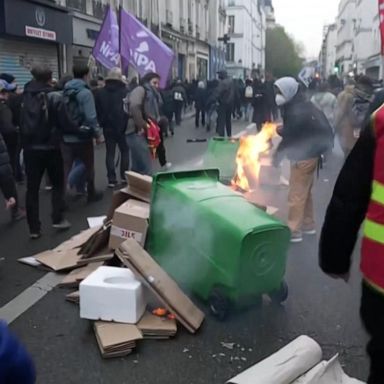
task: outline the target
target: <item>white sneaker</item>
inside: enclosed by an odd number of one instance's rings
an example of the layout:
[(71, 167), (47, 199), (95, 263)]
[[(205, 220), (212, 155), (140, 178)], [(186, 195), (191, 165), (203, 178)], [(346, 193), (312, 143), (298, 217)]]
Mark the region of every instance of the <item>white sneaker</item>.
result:
[(302, 233), (300, 232), (294, 232), (293, 234), (292, 232), (291, 239), (291, 243), (299, 243), (303, 242), (303, 240)]
[(308, 235), (316, 235), (317, 233), (316, 229), (311, 229), (313, 230), (303, 230), (303, 234)]
[(164, 171), (170, 170), (172, 166), (172, 163), (168, 162), (162, 167), (160, 168)]

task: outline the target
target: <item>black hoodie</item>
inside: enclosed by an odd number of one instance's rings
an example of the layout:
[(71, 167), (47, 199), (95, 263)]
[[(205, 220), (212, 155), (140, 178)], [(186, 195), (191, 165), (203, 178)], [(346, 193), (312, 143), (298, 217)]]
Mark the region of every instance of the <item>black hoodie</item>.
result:
[(106, 85), (96, 93), (95, 98), (98, 121), (103, 129), (105, 136), (114, 136), (124, 134), (127, 125), (128, 117), (123, 108), (123, 100), (127, 95), (127, 89), (124, 83), (118, 80), (106, 80)]

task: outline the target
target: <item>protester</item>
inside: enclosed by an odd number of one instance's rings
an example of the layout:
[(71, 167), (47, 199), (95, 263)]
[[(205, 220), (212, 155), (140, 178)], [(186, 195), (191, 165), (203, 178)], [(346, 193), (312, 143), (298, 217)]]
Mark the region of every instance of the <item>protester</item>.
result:
[(311, 101), (316, 107), (324, 113), (333, 129), (335, 128), (335, 118), (337, 106), (337, 99), (328, 89), (328, 85), (325, 81), (319, 84), (317, 92), (312, 96)]
[(254, 93), (253, 84), (253, 83), (252, 79), (246, 79), (243, 98), (243, 114), (245, 121), (249, 122), (251, 121), (251, 117), (253, 114), (253, 105), (252, 107)]
[(64, 219), (62, 211), (63, 207), (64, 185), (63, 161), (60, 149), (60, 137), (51, 117), (53, 113), (47, 95), (54, 90), (49, 84), (52, 77), (52, 72), (48, 67), (40, 66), (32, 69), (33, 80), (26, 84), (23, 96), (23, 103), (21, 119), (21, 135), (24, 152), (24, 157), (27, 180), (26, 202), (27, 216), (31, 239), (38, 239), (41, 235), (41, 223), (39, 219), (39, 190), (42, 178), (46, 170), (52, 185), (52, 217), (53, 227), (59, 230), (65, 230), (70, 228), (71, 224)]
[(234, 102), (233, 117), (239, 119), (243, 118), (242, 117), (242, 101), (245, 89), (244, 81), (240, 78), (234, 80), (235, 95), (234, 96)]
[(318, 166), (319, 157), (328, 150), (331, 144), (332, 130), (324, 114), (315, 108), (312, 103), (305, 100), (304, 96), (299, 90), (299, 84), (294, 78), (286, 77), (275, 81), (276, 91), (276, 104), (281, 108), (283, 119), (283, 127), (279, 130), (282, 140), (274, 155), (274, 165), (278, 166), (283, 158), (287, 156), (291, 163), (291, 170), (288, 201), (289, 208), (288, 225), (292, 233), (292, 242), (303, 242), (303, 234), (312, 235), (316, 234), (315, 222), (313, 210), (312, 191), (315, 172)]
[(263, 124), (267, 121), (266, 102), (266, 90), (264, 85), (261, 80), (256, 76), (253, 82), (253, 100), (252, 104), (253, 108), (253, 115), (252, 122), (255, 123), (258, 131), (261, 131)]
[(120, 153), (120, 177), (123, 182), (125, 179), (125, 173), (129, 168), (129, 151), (125, 135), (128, 117), (124, 110), (123, 101), (127, 94), (127, 90), (122, 78), (121, 68), (112, 68), (106, 78), (105, 87), (99, 90), (95, 98), (98, 120), (103, 130), (106, 146), (106, 163), (108, 182), (108, 187), (113, 188), (118, 184), (115, 169), (115, 160), (116, 146), (118, 146)]
[(35, 384), (36, 380), (36, 370), (33, 361), (24, 347), (16, 337), (9, 329), (7, 325), (4, 321), (0, 321), (0, 379), (2, 384)]
[(181, 80), (177, 80), (176, 83), (173, 88), (173, 93), (175, 109), (175, 118), (176, 126), (180, 126), (181, 124), (183, 107), (187, 102), (187, 94), (185, 88), (184, 88)]
[(170, 132), (173, 137), (175, 131), (174, 128), (175, 103), (172, 86), (168, 85), (165, 89), (161, 91), (161, 95), (163, 100), (161, 114), (165, 116), (167, 118), (168, 122), (168, 126), (166, 131), (163, 131), (163, 134), (165, 137), (168, 136), (168, 128)]
[(384, 182), (383, 162), (384, 154), (384, 109), (382, 105), (373, 116), (372, 121), (362, 133), (346, 161), (337, 180), (333, 195), (327, 210), (320, 241), (320, 265), (323, 271), (333, 278), (339, 278), (348, 282), (351, 268), (351, 257), (359, 235), (361, 225), (365, 217), (364, 236), (362, 250), (361, 270), (363, 275), (361, 307), (361, 316), (370, 338), (367, 350), (369, 355), (371, 364), (368, 384), (383, 384), (384, 372), (384, 263), (383, 229), (384, 219), (384, 200), (382, 190)]
[[(66, 181), (76, 159), (80, 159), (84, 164), (86, 168), (88, 203), (95, 202), (101, 200), (104, 194), (96, 191), (95, 184), (94, 150), (93, 139), (95, 139), (97, 144), (101, 144), (104, 139), (98, 123), (94, 99), (93, 95), (87, 84), (89, 73), (89, 67), (82, 65), (75, 65), (73, 69), (74, 79), (69, 81), (65, 84), (63, 95), (65, 102), (70, 110), (72, 119), (77, 123), (77, 130), (73, 132), (66, 132), (66, 127), (62, 127), (62, 151), (64, 162), (64, 172)], [(58, 117), (64, 122), (66, 116)]]
[(266, 76), (266, 80), (264, 84), (265, 90), (265, 100), (266, 116), (266, 120), (269, 121), (276, 121), (278, 118), (278, 111), (275, 100), (275, 96), (274, 83), (275, 81), (271, 73), (267, 72)]
[[(141, 85), (134, 89), (129, 95), (129, 117), (127, 129), (127, 139), (128, 145), (131, 151), (132, 163), (131, 170), (142, 174), (151, 175), (153, 171), (152, 159), (148, 141), (148, 132), (149, 126), (148, 119), (152, 119), (154, 122), (159, 123), (161, 117), (160, 112), (161, 107), (160, 102), (161, 97), (158, 91), (160, 78), (158, 74), (151, 72), (142, 77)], [(165, 148), (161, 148), (161, 160), (167, 167), (167, 163), (163, 156), (165, 156)], [(159, 128), (159, 135), (161, 133)]]
[(354, 96), (352, 110), (353, 117), (355, 121), (355, 126), (358, 128), (356, 134), (359, 134), (359, 131), (369, 123), (370, 114), (369, 113), (371, 104), (374, 99), (374, 86), (372, 80), (368, 76), (362, 75), (357, 78), (356, 86), (353, 91)]
[(217, 131), (217, 119), (218, 97), (218, 85), (219, 83), (217, 79), (213, 80), (208, 82), (207, 86), (207, 90), (206, 111), (207, 111), (206, 118), (207, 123), (206, 127), (208, 132), (212, 129), (213, 125)]
[(25, 212), (19, 207), (19, 203), (16, 185), (11, 167), (7, 150), (5, 143), (0, 132), (0, 189), (4, 197), (6, 209), (11, 211), (11, 218), (16, 221), (21, 219), (25, 217)]
[(233, 80), (229, 78), (227, 72), (223, 70), (223, 71), (218, 72), (219, 82), (217, 91), (218, 95), (218, 115), (217, 128), (219, 136), (224, 137), (225, 135), (225, 130), (228, 137), (232, 137), (232, 120), (231, 122), (233, 108), (234, 104), (235, 90)]
[(336, 133), (338, 137), (340, 144), (346, 158), (349, 154), (354, 146), (357, 140), (356, 133), (357, 128), (355, 120), (353, 114), (354, 89), (355, 85), (353, 80), (349, 80), (343, 91), (339, 95), (337, 99), (337, 107), (335, 121), (335, 125)]
[(206, 107), (207, 96), (207, 92), (203, 81), (200, 81), (196, 90), (195, 95), (195, 127), (199, 129), (200, 120), (201, 118), (201, 123), (203, 127), (205, 127)]

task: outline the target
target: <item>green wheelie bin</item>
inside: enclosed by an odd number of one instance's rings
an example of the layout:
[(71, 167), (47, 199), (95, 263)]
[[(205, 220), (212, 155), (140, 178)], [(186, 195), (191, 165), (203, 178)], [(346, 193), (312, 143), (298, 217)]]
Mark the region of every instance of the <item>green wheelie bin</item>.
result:
[(286, 264), (286, 256), (290, 239), (290, 232), (286, 225), (250, 203), (240, 194), (219, 182), (219, 170), (200, 170), (155, 175), (153, 182), (150, 222), (148, 240), (146, 246), (149, 252), (157, 261), (178, 283), (209, 303), (212, 313), (223, 319), (232, 305), (240, 306), (249, 305), (252, 301), (259, 302), (262, 294), (269, 294), (271, 298), (279, 302), (285, 301), (288, 295), (288, 289), (284, 279)]

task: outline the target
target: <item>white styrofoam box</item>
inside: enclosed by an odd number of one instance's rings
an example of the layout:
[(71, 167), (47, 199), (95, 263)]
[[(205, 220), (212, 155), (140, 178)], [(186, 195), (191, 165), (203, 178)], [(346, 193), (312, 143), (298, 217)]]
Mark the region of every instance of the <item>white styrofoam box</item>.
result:
[(80, 283), (80, 317), (85, 319), (111, 321), (134, 324), (138, 322), (144, 313), (147, 302), (144, 288), (129, 269), (113, 267), (101, 266)]

